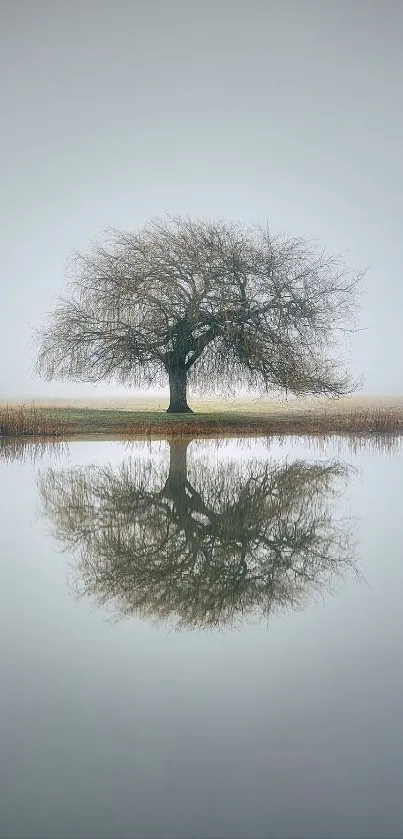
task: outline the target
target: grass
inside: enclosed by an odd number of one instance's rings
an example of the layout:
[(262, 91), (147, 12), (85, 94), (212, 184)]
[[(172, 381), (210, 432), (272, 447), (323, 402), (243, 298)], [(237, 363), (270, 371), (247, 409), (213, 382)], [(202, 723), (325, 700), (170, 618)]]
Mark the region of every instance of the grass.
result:
[(181, 415), (166, 414), (163, 407), (144, 404), (135, 410), (112, 405), (108, 408), (97, 406), (68, 405), (63, 402), (31, 405), (0, 405), (0, 437), (44, 437), (63, 438), (92, 436), (101, 437), (165, 436), (188, 436), (197, 437), (216, 436), (347, 435), (364, 436), (380, 434), (403, 434), (403, 403), (391, 405), (387, 402), (374, 403), (370, 401), (342, 400), (338, 402), (296, 403), (274, 403), (234, 402), (232, 406), (218, 400), (214, 403), (200, 400), (195, 406), (197, 413)]
[(0, 437), (28, 437), (39, 436), (54, 437), (61, 436), (64, 432), (64, 427), (56, 413), (49, 410), (33, 406), (27, 406), (21, 405), (15, 406), (5, 405), (0, 407)]

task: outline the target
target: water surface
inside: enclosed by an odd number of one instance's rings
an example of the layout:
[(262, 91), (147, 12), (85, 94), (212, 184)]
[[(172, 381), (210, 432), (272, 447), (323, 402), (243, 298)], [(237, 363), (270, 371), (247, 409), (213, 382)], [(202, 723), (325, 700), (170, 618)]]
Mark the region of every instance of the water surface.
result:
[(109, 837), (257, 837), (401, 837), (403, 833), (402, 777), (403, 757), (401, 640), (403, 628), (400, 594), (403, 581), (401, 500), (403, 485), (402, 454), (363, 446), (357, 452), (337, 441), (317, 451), (309, 441), (293, 440), (279, 444), (251, 440), (181, 444), (74, 442), (57, 454), (45, 450), (38, 459), (11, 457), (0, 462), (1, 511), (1, 589), (0, 836), (87, 839)]

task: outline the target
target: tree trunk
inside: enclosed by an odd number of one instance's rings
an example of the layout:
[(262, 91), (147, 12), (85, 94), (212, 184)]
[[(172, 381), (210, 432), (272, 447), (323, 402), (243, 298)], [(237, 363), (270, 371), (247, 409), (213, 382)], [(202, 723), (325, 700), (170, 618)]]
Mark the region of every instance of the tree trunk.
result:
[(170, 403), (167, 412), (172, 413), (193, 413), (192, 409), (188, 406), (186, 393), (187, 381), (187, 372), (185, 367), (176, 366), (169, 369)]
[(167, 482), (170, 486), (179, 487), (184, 489), (187, 479), (187, 452), (189, 441), (181, 439), (169, 441), (170, 456), (169, 471)]
[(166, 496), (173, 502), (174, 511), (180, 522), (186, 523), (189, 516), (189, 500), (186, 492), (187, 472), (187, 454), (188, 442), (184, 440), (171, 440), (169, 443), (170, 454), (169, 471), (164, 491)]

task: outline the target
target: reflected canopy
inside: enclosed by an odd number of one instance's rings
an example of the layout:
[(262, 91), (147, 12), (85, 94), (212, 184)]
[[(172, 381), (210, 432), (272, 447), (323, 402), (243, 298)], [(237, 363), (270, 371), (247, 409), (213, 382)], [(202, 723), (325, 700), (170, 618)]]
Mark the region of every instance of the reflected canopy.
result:
[(218, 460), (213, 466), (206, 457), (192, 458), (187, 464), (187, 441), (169, 442), (169, 463), (161, 463), (150, 453), (148, 459), (133, 455), (120, 465), (78, 467), (67, 470), (47, 469), (38, 479), (42, 511), (50, 519), (54, 533), (62, 546), (73, 552), (75, 591), (92, 597), (100, 604), (111, 604), (119, 617), (135, 614), (154, 619), (166, 619), (180, 627), (208, 627), (233, 624), (249, 617), (268, 617), (276, 608), (300, 608), (314, 590), (326, 588), (353, 566), (354, 544), (351, 522), (336, 516), (336, 499), (345, 487), (350, 468), (338, 462), (297, 462), (277, 464), (268, 460)]

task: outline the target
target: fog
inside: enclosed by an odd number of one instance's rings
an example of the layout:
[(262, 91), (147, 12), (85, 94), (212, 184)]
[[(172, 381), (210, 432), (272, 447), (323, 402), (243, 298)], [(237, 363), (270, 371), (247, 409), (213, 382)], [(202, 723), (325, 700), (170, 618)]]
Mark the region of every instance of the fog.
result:
[(1, 2), (1, 223), (0, 398), (113, 394), (124, 391), (118, 387), (41, 381), (33, 372), (32, 332), (65, 286), (65, 264), (70, 252), (102, 237), (106, 225), (135, 230), (154, 215), (176, 214), (271, 224), (272, 230), (313, 239), (333, 253), (342, 253), (353, 269), (367, 269), (360, 304), (359, 330), (351, 339), (351, 371), (362, 376), (364, 393), (402, 394), (403, 339), (400, 322), (403, 305), (403, 287), (400, 274), (401, 250), (403, 116), (401, 110), (403, 7), (400, 2), (235, 2), (182, 2), (74, 0), (70, 1)]

